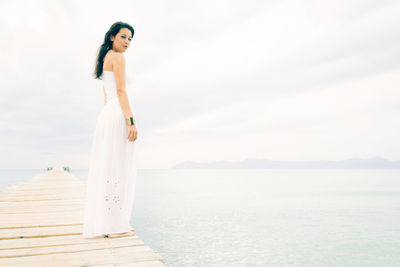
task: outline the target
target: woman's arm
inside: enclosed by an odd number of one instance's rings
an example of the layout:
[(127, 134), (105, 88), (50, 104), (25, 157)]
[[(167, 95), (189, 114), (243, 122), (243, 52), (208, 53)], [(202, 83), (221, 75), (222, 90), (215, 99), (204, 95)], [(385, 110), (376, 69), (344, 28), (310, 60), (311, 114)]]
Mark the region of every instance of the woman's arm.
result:
[[(120, 105), (124, 114), (125, 118), (133, 117), (130, 107), (128, 96), (126, 92), (125, 73), (125, 59), (122, 53), (114, 53), (113, 65), (113, 69), (116, 82), (117, 92), (118, 97)], [(127, 139), (130, 141), (136, 141), (138, 133), (137, 132), (136, 125), (128, 125), (128, 134)]]
[(123, 54), (121, 53), (114, 53), (113, 62), (113, 69), (115, 77), (118, 97), (121, 108), (125, 116), (125, 118), (134, 117), (131, 111), (128, 96), (126, 92), (125, 73), (125, 58)]

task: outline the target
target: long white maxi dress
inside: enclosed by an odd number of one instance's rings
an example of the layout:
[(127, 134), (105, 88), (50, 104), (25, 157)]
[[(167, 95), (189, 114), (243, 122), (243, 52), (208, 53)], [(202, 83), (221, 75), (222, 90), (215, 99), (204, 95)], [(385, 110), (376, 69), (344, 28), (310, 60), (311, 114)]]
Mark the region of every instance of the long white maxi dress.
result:
[[(110, 71), (103, 71), (102, 80), (103, 87), (106, 93), (106, 103), (102, 108), (98, 116), (93, 137), (91, 150), (85, 199), (84, 220), (82, 233), (83, 237), (88, 238), (107, 235), (105, 234), (128, 232), (134, 228), (130, 224), (130, 219), (132, 212), (137, 172), (137, 159), (135, 153), (135, 145), (137, 141), (132, 142), (127, 139), (128, 133), (128, 127), (126, 124), (124, 115), (117, 96), (117, 91), (114, 72)], [(126, 83), (126, 89), (132, 113), (135, 116), (131, 100), (131, 80), (127, 74)]]

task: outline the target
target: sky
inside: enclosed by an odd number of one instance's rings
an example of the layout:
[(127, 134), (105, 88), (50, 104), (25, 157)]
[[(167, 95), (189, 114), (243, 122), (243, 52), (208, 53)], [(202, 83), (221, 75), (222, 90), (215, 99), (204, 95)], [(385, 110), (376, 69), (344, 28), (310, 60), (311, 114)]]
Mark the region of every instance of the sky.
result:
[(390, 160), (400, 160), (400, 49), (400, 1), (374, 0), (350, 0), (320, 1), (312, 0), (254, 1), (223, 0), (187, 1), (180, 0), (162, 1), (38, 1), (0, 0), (0, 28), (2, 35), (0, 64), (0, 169), (37, 169), (52, 166), (68, 166), (72, 169), (88, 169), (91, 144), (98, 114), (103, 106), (103, 94), (100, 81), (92, 77), (97, 50), (110, 26), (117, 21), (127, 22), (136, 30), (128, 51), (124, 53), (128, 75), (133, 79), (132, 105), (135, 111), (138, 133), (135, 147), (139, 169), (170, 168), (183, 161), (211, 162), (220, 160), (237, 161), (252, 158), (275, 160), (339, 160), (351, 158), (383, 157)]

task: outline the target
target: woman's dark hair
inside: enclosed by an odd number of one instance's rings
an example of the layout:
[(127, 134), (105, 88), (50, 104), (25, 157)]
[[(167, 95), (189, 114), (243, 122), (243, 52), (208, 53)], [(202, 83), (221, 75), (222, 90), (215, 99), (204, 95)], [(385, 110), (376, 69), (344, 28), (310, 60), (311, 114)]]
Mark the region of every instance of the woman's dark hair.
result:
[(113, 24), (112, 24), (110, 28), (106, 33), (104, 37), (104, 41), (102, 45), (99, 47), (97, 51), (98, 51), (94, 73), (94, 78), (99, 80), (102, 75), (103, 71), (103, 66), (104, 58), (107, 52), (112, 49), (112, 43), (113, 43), (110, 38), (112, 36), (116, 36), (119, 32), (121, 28), (126, 28), (130, 30), (132, 34), (132, 38), (134, 34), (134, 30), (132, 26), (127, 23), (125, 23), (120, 21)]

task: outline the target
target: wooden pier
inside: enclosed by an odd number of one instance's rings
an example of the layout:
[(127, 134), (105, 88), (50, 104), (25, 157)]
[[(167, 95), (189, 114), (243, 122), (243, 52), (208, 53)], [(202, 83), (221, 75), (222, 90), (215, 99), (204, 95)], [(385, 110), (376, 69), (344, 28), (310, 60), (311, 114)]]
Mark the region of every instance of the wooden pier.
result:
[(83, 266), (99, 266), (104, 267), (108, 266), (157, 267), (165, 266), (164, 260), (156, 251), (145, 245), (138, 235), (118, 238), (82, 238), (82, 229), (86, 184), (62, 168), (55, 168), (35, 176), (31, 180), (13, 185), (0, 192), (0, 266), (39, 266), (44, 267)]

